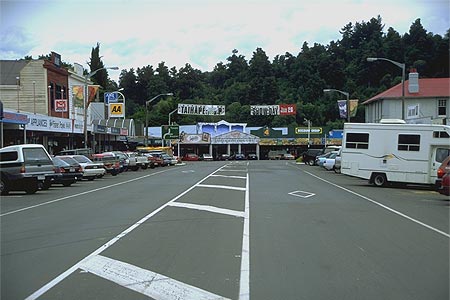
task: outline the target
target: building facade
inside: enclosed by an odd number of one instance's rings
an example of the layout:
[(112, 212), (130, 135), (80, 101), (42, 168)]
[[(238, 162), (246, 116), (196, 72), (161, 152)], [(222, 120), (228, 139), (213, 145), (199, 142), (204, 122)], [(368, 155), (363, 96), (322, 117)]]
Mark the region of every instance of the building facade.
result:
[(417, 73), (410, 73), (409, 80), (405, 81), (404, 94), (402, 98), (402, 84), (397, 85), (373, 97), (362, 103), (365, 107), (365, 123), (378, 123), (382, 119), (403, 119), (406, 123), (427, 124), (450, 124), (450, 78), (429, 78), (419, 79)]

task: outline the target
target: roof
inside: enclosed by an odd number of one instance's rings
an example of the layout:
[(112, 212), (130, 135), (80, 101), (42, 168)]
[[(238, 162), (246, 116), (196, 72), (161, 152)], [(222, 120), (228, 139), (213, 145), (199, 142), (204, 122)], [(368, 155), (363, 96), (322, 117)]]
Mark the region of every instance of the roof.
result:
[[(424, 78), (419, 80), (419, 93), (409, 93), (408, 88), (409, 80), (405, 80), (405, 98), (420, 98), (443, 97), (450, 97), (450, 78)], [(383, 99), (397, 99), (401, 98), (402, 94), (402, 84), (400, 83), (395, 86), (369, 99), (362, 103), (363, 105)]]
[(30, 62), (26, 60), (0, 60), (0, 85), (17, 85), (17, 81), (16, 77), (20, 76), (20, 71)]

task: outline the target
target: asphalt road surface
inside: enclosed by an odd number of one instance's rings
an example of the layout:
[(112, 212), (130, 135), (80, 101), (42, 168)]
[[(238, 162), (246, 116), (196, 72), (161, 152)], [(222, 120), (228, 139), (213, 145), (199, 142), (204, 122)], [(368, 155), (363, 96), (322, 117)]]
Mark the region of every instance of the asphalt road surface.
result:
[(1, 197), (1, 299), (154, 299), (158, 300), (245, 299), (265, 300), (308, 299), (449, 299), (449, 202), (447, 197), (423, 187), (400, 187), (378, 188), (368, 185), (366, 181), (288, 161), (241, 161), (237, 162), (193, 162), (185, 165), (122, 173), (115, 177), (109, 176), (93, 181), (83, 181), (68, 187), (56, 186), (29, 196), (20, 192)]

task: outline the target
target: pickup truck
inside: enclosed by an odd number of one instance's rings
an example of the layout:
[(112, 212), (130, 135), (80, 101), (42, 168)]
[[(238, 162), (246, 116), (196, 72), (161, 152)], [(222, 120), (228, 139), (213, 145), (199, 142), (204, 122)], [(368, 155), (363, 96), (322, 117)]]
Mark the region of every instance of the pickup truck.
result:
[(129, 152), (125, 153), (129, 156), (129, 168), (134, 171), (136, 171), (140, 168), (142, 169), (146, 169), (149, 167), (150, 163), (150, 162), (147, 157), (139, 153), (135, 152)]

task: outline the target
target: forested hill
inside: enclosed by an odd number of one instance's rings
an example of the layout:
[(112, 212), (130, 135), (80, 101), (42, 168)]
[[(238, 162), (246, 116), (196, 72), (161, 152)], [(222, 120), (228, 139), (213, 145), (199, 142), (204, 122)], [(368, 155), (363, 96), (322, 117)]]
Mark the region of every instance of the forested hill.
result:
[[(449, 77), (449, 30), (444, 37), (428, 32), (418, 19), (411, 25), (408, 33), (400, 34), (393, 28), (385, 29), (380, 16), (366, 22), (345, 25), (340, 31), (342, 38), (327, 45), (316, 44), (310, 46), (305, 42), (296, 54), (286, 53), (278, 55), (271, 61), (262, 48), (257, 48), (249, 59), (241, 55), (237, 49), (233, 50), (225, 63), (219, 62), (211, 72), (203, 72), (194, 68), (188, 64), (178, 70), (174, 67), (170, 68), (162, 62), (156, 67), (149, 65), (121, 72), (119, 85), (126, 96), (127, 115), (138, 120), (144, 120), (145, 102), (158, 94), (170, 92), (174, 93), (174, 97), (162, 97), (151, 104), (149, 115), (149, 123), (152, 127), (167, 123), (169, 113), (176, 109), (178, 103), (219, 104), (227, 105), (225, 118), (214, 117), (179, 115), (173, 114), (171, 119), (179, 124), (193, 124), (198, 121), (206, 122), (224, 120), (231, 122), (244, 122), (251, 126), (266, 126), (275, 127), (302, 124), (305, 118), (312, 120), (314, 125), (341, 129), (343, 122), (339, 117), (336, 100), (346, 98), (338, 93), (323, 93), (323, 89), (328, 88), (336, 89), (350, 93), (350, 99), (359, 99), (360, 103), (376, 94), (401, 82), (401, 68), (385, 61), (367, 62), (367, 57), (382, 57), (406, 64), (407, 73), (410, 68), (416, 68), (421, 78)], [(272, 117), (250, 116), (250, 105), (297, 103), (297, 116), (276, 116)], [(364, 122), (364, 110), (359, 108), (357, 117), (351, 120)]]

